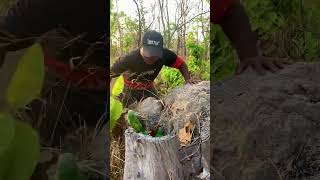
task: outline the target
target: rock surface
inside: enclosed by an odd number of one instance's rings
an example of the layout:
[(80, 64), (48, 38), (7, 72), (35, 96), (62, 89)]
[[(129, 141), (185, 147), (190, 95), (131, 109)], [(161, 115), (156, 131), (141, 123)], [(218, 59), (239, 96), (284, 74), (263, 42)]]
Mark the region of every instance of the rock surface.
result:
[(320, 179), (320, 105), (320, 63), (314, 63), (310, 64), (296, 63), (274, 74), (267, 74), (262, 77), (251, 71), (231, 79), (214, 83), (211, 96), (211, 113), (213, 114), (211, 122), (211, 169), (214, 170), (214, 179), (239, 180), (248, 180), (281, 179), (285, 180), (312, 179)]
[(144, 118), (142, 119), (145, 121), (141, 122), (145, 125), (146, 129), (152, 129), (159, 123), (161, 112), (163, 108), (161, 101), (153, 97), (148, 97), (137, 106), (139, 107), (136, 108), (140, 116)]

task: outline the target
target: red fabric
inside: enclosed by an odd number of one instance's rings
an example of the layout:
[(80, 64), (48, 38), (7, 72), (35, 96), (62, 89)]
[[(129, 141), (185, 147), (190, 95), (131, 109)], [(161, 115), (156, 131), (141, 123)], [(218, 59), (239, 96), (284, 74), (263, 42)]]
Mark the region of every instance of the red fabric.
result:
[(171, 67), (178, 69), (180, 69), (181, 66), (184, 61), (183, 61), (182, 57), (178, 56), (177, 57), (175, 61), (175, 62)]
[(232, 0), (211, 0), (210, 11), (210, 18), (211, 22), (218, 24), (222, 22), (223, 19), (225, 14), (229, 8), (232, 4)]
[(108, 86), (106, 86), (108, 78), (107, 74), (108, 75), (106, 70), (102, 70), (95, 68), (84, 68), (84, 67), (72, 69), (68, 64), (64, 63), (53, 58), (51, 58), (46, 55), (45, 56), (45, 65), (48, 72), (55, 74), (63, 79), (64, 81), (68, 83), (70, 82), (72, 87), (73, 86), (86, 89), (104, 89)]
[(154, 86), (153, 82), (134, 82), (129, 80), (125, 78), (124, 77), (124, 82), (125, 86), (129, 87), (131, 89), (140, 90), (153, 89), (154, 87)]

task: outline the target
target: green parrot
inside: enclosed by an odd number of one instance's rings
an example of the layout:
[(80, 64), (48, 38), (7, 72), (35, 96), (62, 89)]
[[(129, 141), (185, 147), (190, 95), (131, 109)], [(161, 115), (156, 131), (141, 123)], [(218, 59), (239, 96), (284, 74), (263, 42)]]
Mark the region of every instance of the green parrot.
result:
[(87, 180), (87, 179), (81, 172), (75, 160), (74, 156), (70, 153), (64, 153), (59, 156), (58, 165), (56, 176), (56, 179), (54, 180)]
[(134, 111), (130, 110), (129, 109), (128, 114), (127, 116), (129, 125), (133, 128), (136, 133), (141, 133), (145, 135), (148, 135), (148, 133), (144, 128), (138, 118), (135, 114)]
[(158, 130), (156, 132), (155, 138), (156, 137), (160, 137), (164, 136), (164, 129), (162, 127), (158, 128)]

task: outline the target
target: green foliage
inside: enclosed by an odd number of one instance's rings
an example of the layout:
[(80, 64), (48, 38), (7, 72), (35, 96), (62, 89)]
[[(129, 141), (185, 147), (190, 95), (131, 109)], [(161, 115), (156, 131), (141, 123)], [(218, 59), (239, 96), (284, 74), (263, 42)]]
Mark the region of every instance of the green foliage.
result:
[(165, 84), (165, 89), (169, 90), (176, 87), (183, 85), (184, 81), (184, 79), (179, 70), (173, 68), (167, 67), (163, 67), (161, 71), (160, 76), (162, 83)]
[[(259, 46), (263, 55), (277, 57), (289, 57), (292, 59), (299, 59), (305, 61), (315, 61), (319, 59), (320, 55), (320, 47), (319, 34), (317, 33), (320, 29), (320, 6), (317, 1), (287, 0), (245, 0), (243, 3), (249, 18), (252, 28), (257, 34)], [(234, 74), (238, 61), (235, 53), (229, 41), (225, 36), (220, 28), (215, 25), (211, 25), (211, 62), (212, 60), (211, 72), (213, 76), (213, 80), (230, 77)]]
[(203, 49), (205, 48), (197, 44), (192, 43), (188, 43), (187, 46), (187, 47), (189, 50), (189, 54), (199, 60), (199, 59), (203, 59), (204, 52), (205, 50)]
[(189, 56), (191, 56), (199, 60), (205, 60), (207, 58), (206, 55), (207, 54), (209, 49), (208, 44), (209, 44), (208, 37), (204, 37), (205, 39), (201, 42), (197, 42), (196, 38), (195, 37), (194, 38), (195, 34), (194, 32), (189, 32), (191, 33), (188, 33), (186, 45), (187, 48), (189, 53)]
[[(40, 147), (38, 134), (28, 125), (26, 123), (15, 120), (9, 115), (3, 113), (0, 120), (2, 126), (4, 121), (8, 121), (13, 122), (14, 126), (14, 138), (10, 141), (10, 145), (4, 151), (0, 153), (0, 180), (8, 180), (6, 179), (15, 180), (24, 180), (29, 179), (33, 172), (39, 159), (40, 153)], [(5, 141), (5, 137), (10, 139), (11, 135), (7, 136), (1, 136), (1, 141)], [(10, 128), (10, 126), (7, 127)]]
[(259, 30), (260, 33), (269, 33), (277, 31), (281, 27), (284, 25), (285, 21), (284, 16), (276, 12), (273, 6), (273, 2), (270, 0), (262, 0), (260, 1), (254, 0), (244, 2), (246, 3), (247, 13), (250, 18), (251, 22), (252, 29), (255, 31), (255, 30)]
[[(25, 180), (30, 178), (38, 162), (40, 151), (40, 146), (38, 134), (27, 123), (16, 120), (10, 116), (8, 112), (1, 112), (0, 115), (0, 166), (0, 180)], [(30, 102), (40, 94), (44, 77), (44, 72), (43, 55), (39, 44), (35, 44), (27, 50), (20, 60), (16, 71), (13, 76), (7, 91), (6, 98), (8, 106), (13, 110), (16, 110), (23, 107)]]
[(124, 86), (124, 79), (122, 75), (118, 77), (115, 82), (112, 89), (112, 94), (113, 96), (117, 96), (121, 93), (123, 92)]
[(12, 79), (9, 87), (7, 91), (7, 98), (8, 104), (15, 108), (19, 108), (23, 107), (30, 102), (35, 98), (40, 95), (41, 90), (44, 79), (44, 69), (43, 54), (41, 48), (39, 44), (35, 44), (27, 50), (25, 54), (22, 57), (20, 61), (16, 71)]
[[(206, 54), (209, 48), (207, 48), (207, 41), (205, 40), (199, 43), (197, 43), (194, 32), (190, 32), (187, 37), (186, 40), (186, 45), (188, 52), (189, 56), (185, 61), (189, 71), (192, 79), (203, 80), (210, 80), (210, 61), (207, 59), (205, 59), (209, 57)], [(160, 85), (161, 88), (160, 91), (161, 94), (166, 94), (172, 89), (180, 86), (184, 84), (184, 79), (179, 70), (167, 67), (163, 67), (160, 73), (160, 78), (159, 76), (156, 80), (156, 84)]]
[(197, 79), (203, 80), (207, 81), (210, 80), (210, 61), (206, 60), (206, 61), (196, 59), (195, 57), (191, 56), (188, 60), (186, 64), (187, 64), (189, 72), (190, 72), (192, 78)]
[(111, 44), (110, 42), (111, 54), (112, 52), (111, 57), (115, 57), (123, 55), (123, 53), (127, 53), (138, 46), (137, 41), (137, 37), (139, 26), (137, 20), (125, 14), (125, 12), (115, 12), (113, 11), (115, 10), (111, 11), (110, 26), (110, 32), (111, 38), (110, 36)]
[(292, 57), (292, 59), (301, 59), (305, 61), (316, 61), (320, 55), (319, 37), (316, 37), (320, 27), (320, 23), (319, 19), (320, 15), (320, 10), (319, 3), (313, 1), (291, 0), (281, 0), (277, 1), (271, 0), (263, 0), (259, 1), (253, 0), (245, 1), (245, 6), (249, 16), (253, 29), (257, 31), (259, 36), (260, 44), (263, 54), (270, 56)]
[(14, 121), (10, 115), (3, 113), (1, 114), (0, 115), (0, 139), (1, 137), (0, 144), (0, 155), (5, 151), (6, 151), (11, 144), (14, 137), (15, 132), (14, 125)]
[(194, 36), (195, 32), (191, 32), (188, 34), (187, 41), (187, 46), (189, 54), (189, 57), (186, 63), (187, 65), (192, 78), (195, 79), (206, 80), (210, 80), (210, 61), (206, 59), (206, 55), (209, 48), (207, 48), (207, 43), (205, 39), (202, 43), (197, 43), (196, 39)]
[(121, 116), (123, 110), (123, 106), (121, 102), (113, 97), (110, 97), (110, 129), (112, 130), (114, 127), (117, 121)]
[(68, 153), (64, 153), (59, 156), (58, 165), (56, 176), (56, 180), (86, 180), (87, 178), (81, 173), (80, 169), (77, 164), (76, 160), (73, 155), (74, 154)]
[(124, 80), (123, 76), (119, 76), (116, 80), (114, 85), (112, 89), (112, 96), (110, 96), (110, 128), (111, 132), (112, 130), (116, 124), (117, 120), (121, 117), (123, 110), (123, 106), (121, 102), (117, 99), (117, 96), (123, 92), (124, 86)]
[(230, 43), (220, 27), (216, 26), (217, 25), (212, 25), (211, 28), (211, 57), (210, 61), (212, 61), (211, 70), (211, 72), (213, 76), (213, 80), (225, 78), (232, 76), (234, 74), (236, 66), (238, 62), (236, 56), (236, 55)]
[(197, 58), (191, 57), (190, 57), (187, 62), (188, 69), (191, 74), (195, 74), (199, 72), (200, 70), (201, 72), (202, 61), (200, 60), (195, 59)]

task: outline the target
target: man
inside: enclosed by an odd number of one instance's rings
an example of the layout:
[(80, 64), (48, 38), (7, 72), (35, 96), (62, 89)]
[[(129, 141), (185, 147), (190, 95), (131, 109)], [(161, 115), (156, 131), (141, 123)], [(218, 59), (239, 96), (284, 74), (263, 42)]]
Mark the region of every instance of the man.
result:
[(258, 50), (256, 46), (257, 40), (254, 34), (251, 29), (248, 18), (246, 14), (244, 9), (239, 0), (215, 0), (211, 2), (210, 18), (212, 23), (219, 24), (236, 49), (240, 62), (237, 72), (239, 74), (245, 71), (249, 67), (251, 67), (261, 74), (266, 70), (273, 72), (283, 68), (285, 64), (289, 64), (289, 62), (285, 60), (281, 59), (264, 57), (259, 55)]
[(93, 1), (83, 0), (18, 0), (16, 4), (9, 8), (7, 15), (1, 19), (0, 30), (0, 69), (6, 53), (10, 51), (14, 51), (26, 48), (32, 45), (36, 40), (40, 39), (44, 55), (44, 60), (46, 68), (46, 78), (42, 94), (42, 101), (37, 100), (31, 103), (31, 109), (28, 113), (35, 123), (38, 119), (44, 118), (39, 128), (41, 138), (45, 138), (55, 145), (60, 145), (60, 139), (66, 132), (70, 131), (71, 125), (77, 126), (85, 124), (89, 126), (95, 127), (98, 121), (105, 122), (105, 117), (107, 97), (107, 89), (106, 84), (108, 76), (106, 68), (108, 65), (106, 39), (108, 26), (107, 1), (103, 0), (97, 0)]
[(163, 39), (162, 35), (158, 32), (154, 31), (149, 31), (144, 34), (142, 41), (142, 46), (135, 50), (130, 53), (115, 63), (111, 68), (111, 78), (113, 78), (123, 74), (124, 78), (124, 90), (123, 94), (122, 101), (126, 107), (135, 102), (136, 101), (140, 101), (147, 97), (155, 97), (156, 93), (153, 82), (158, 75), (160, 71), (163, 66), (167, 66), (179, 69), (184, 78), (186, 83), (194, 84), (196, 82), (192, 80), (191, 81), (189, 72), (186, 64), (181, 57), (177, 55), (173, 52), (163, 47)]

